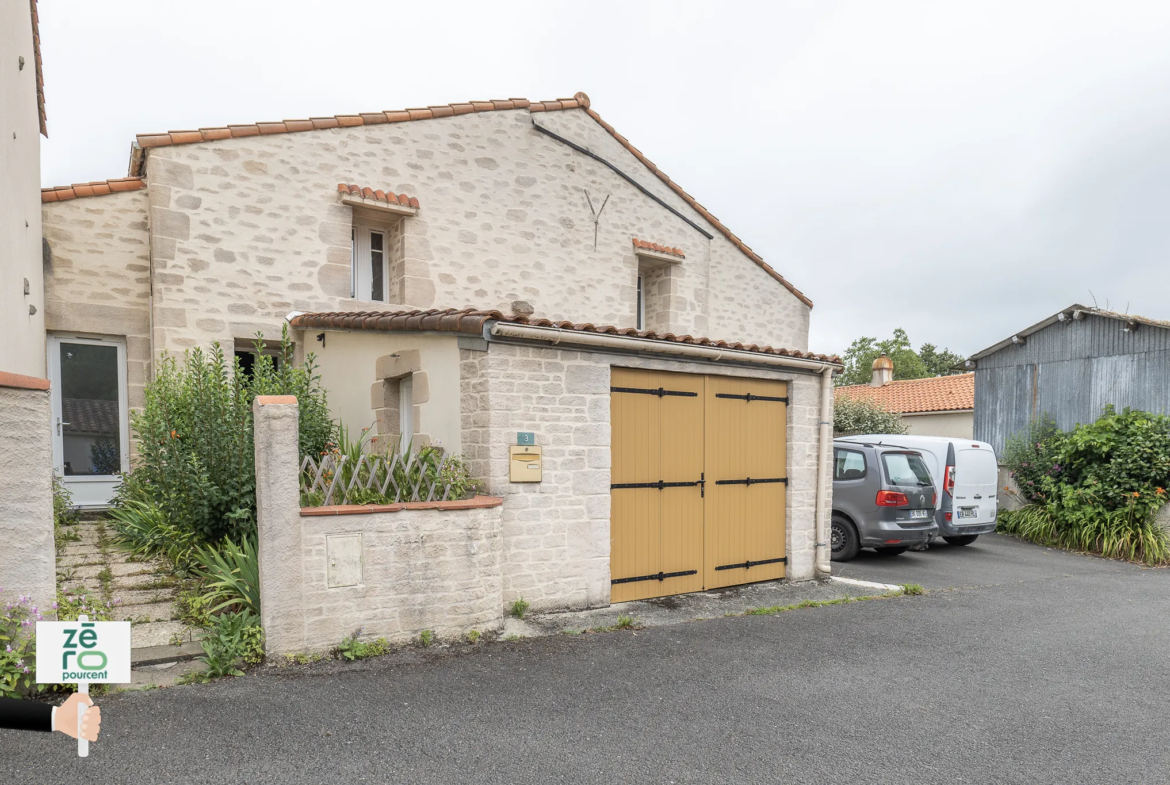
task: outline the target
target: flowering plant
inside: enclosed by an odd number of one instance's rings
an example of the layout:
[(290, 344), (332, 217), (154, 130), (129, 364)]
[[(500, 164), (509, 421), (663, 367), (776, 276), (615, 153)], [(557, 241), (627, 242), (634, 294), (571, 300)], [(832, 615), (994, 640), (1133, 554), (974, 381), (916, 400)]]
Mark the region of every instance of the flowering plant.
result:
[(6, 602), (0, 609), (0, 661), (0, 697), (18, 697), (22, 694), (35, 691), (35, 622), (44, 618), (28, 596), (21, 595), (14, 601)]

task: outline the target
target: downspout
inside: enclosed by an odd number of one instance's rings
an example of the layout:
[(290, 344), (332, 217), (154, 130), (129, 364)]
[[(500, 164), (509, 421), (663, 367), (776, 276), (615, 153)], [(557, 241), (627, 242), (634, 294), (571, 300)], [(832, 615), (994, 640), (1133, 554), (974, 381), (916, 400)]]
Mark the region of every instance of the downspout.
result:
[(826, 367), (822, 372), (819, 429), (817, 482), (815, 507), (816, 523), (815, 570), (817, 578), (828, 578), (831, 573), (831, 554), (829, 524), (828, 495), (829, 480), (828, 473), (830, 461), (832, 402), (832, 367)]

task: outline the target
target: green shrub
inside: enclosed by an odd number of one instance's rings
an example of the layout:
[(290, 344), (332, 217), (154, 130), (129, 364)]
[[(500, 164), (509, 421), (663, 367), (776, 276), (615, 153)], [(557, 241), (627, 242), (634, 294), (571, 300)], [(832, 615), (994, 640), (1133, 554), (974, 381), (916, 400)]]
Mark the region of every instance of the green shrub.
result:
[(1153, 522), (1156, 513), (1166, 501), (1166, 487), (1170, 482), (1170, 417), (1127, 409), (1120, 413), (1108, 405), (1095, 423), (1078, 425), (1070, 432), (1062, 432), (1045, 416), (1018, 437), (1009, 440), (1003, 456), (1028, 506), (1020, 510), (1001, 512), (996, 530), (1041, 543), (1152, 564), (1170, 562), (1170, 538), (1165, 530)]
[(907, 427), (898, 413), (887, 411), (869, 399), (855, 399), (842, 396), (834, 400), (833, 430), (836, 435), (866, 434), (906, 434)]
[(259, 618), (251, 611), (224, 613), (214, 617), (212, 626), (199, 639), (204, 652), (198, 659), (206, 665), (206, 677), (213, 678), (244, 675), (239, 664), (257, 664), (263, 659), (263, 641)]
[(134, 470), (124, 478), (116, 505), (122, 507), (132, 501), (158, 505), (171, 526), (204, 542), (215, 542), (226, 536), (238, 540), (255, 533), (255, 491), (252, 404), (255, 395), (296, 395), (299, 403), (299, 437), (301, 453), (318, 454), (325, 450), (335, 431), (311, 354), (303, 368), (294, 366), (292, 342), (285, 327), (278, 359), (262, 353), (262, 336), (258, 336), (257, 355), (251, 374), (245, 374), (234, 356), (229, 362), (218, 343), (207, 353), (197, 348), (186, 353), (181, 363), (169, 355), (159, 362), (154, 379), (146, 385), (144, 410), (133, 414), (131, 421), (139, 445)]
[(195, 566), (197, 546), (200, 540), (196, 533), (173, 525), (164, 510), (152, 501), (126, 499), (109, 511), (109, 524), (117, 536), (118, 541), (133, 554), (144, 559), (149, 558), (164, 557), (178, 572), (187, 572)]
[(56, 611), (58, 621), (75, 621), (83, 614), (88, 615), (90, 621), (109, 621), (114, 620), (114, 609), (118, 604), (118, 600), (101, 600), (86, 592), (66, 593), (58, 591), (57, 600), (53, 606)]
[(531, 604), (521, 598), (517, 598), (512, 604), (510, 608), (511, 615), (518, 619), (523, 619), (530, 605)]
[(352, 661), (386, 654), (389, 650), (389, 644), (384, 636), (369, 642), (364, 642), (359, 639), (363, 628), (359, 628), (350, 636), (343, 638), (336, 651), (337, 656)]
[(258, 558), (256, 543), (253, 539), (247, 538), (239, 545), (226, 539), (215, 549), (201, 546), (196, 549), (197, 558), (200, 564), (196, 572), (203, 578), (207, 592), (203, 601), (208, 605), (215, 604), (209, 611), (213, 613), (229, 608), (239, 611), (248, 611), (258, 616), (260, 612), (260, 600)]
[(429, 647), (433, 644), (435, 639), (433, 631), (429, 630), (424, 630), (420, 633), (419, 640), (419, 645), (425, 648)]

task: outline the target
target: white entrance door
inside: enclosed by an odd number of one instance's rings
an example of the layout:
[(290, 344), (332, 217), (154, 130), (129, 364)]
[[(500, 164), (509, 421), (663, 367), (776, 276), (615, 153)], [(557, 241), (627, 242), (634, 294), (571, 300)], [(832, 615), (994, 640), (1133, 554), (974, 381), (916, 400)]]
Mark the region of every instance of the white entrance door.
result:
[(120, 338), (101, 339), (51, 335), (49, 339), (49, 372), (52, 393), (54, 454), (56, 470), (72, 494), (73, 504), (87, 508), (108, 506), (120, 482), (118, 474), (129, 470), (129, 448), (125, 344)]

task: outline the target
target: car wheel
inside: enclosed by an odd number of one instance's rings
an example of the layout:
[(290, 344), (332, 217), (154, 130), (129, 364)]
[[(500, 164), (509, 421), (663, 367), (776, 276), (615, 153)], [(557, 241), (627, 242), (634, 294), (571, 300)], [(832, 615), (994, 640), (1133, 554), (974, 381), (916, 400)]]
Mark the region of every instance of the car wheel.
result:
[(831, 523), (831, 561), (849, 561), (857, 555), (859, 548), (859, 537), (852, 523), (842, 516), (833, 516)]
[(943, 539), (949, 544), (953, 546), (965, 546), (974, 543), (977, 539), (979, 535), (963, 535), (961, 536), (945, 536)]
[(905, 552), (909, 549), (909, 546), (892, 546), (890, 547), (884, 547), (876, 548), (875, 550), (879, 555), (888, 556), (894, 556), (899, 555)]

